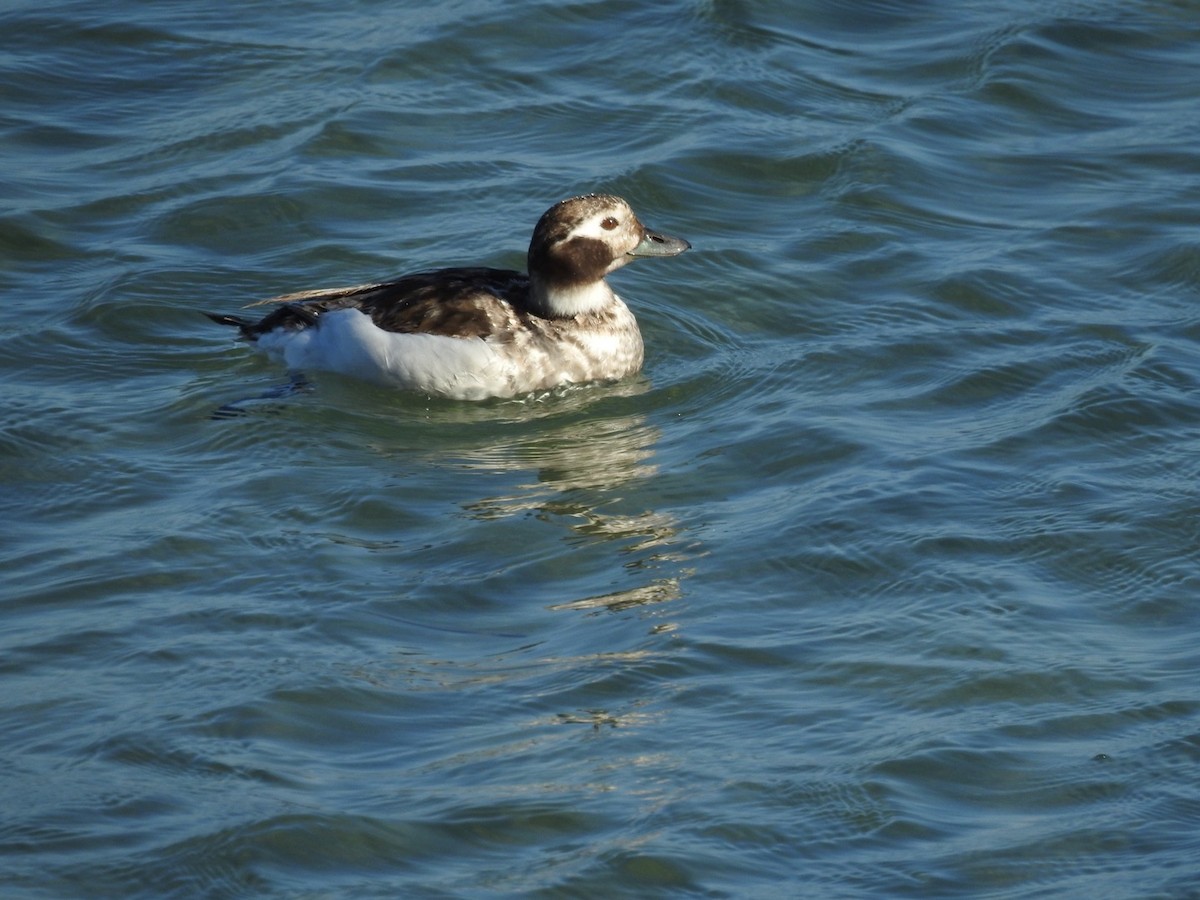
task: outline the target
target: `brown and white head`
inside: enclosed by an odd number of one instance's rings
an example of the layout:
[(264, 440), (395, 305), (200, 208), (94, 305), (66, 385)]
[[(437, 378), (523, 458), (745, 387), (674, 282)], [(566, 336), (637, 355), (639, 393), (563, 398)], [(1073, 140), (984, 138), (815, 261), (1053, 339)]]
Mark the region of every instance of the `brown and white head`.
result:
[(626, 201), (613, 195), (591, 194), (559, 201), (544, 214), (535, 227), (528, 252), (528, 271), (531, 283), (532, 302), (537, 312), (548, 317), (561, 318), (599, 311), (616, 299), (604, 279), (606, 275), (638, 258), (675, 256), (690, 248), (688, 241), (649, 230), (642, 224)]

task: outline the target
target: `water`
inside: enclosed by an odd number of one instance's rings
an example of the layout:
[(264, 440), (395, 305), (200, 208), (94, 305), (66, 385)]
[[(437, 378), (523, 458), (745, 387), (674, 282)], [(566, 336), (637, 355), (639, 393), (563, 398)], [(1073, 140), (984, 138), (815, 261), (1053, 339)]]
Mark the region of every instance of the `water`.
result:
[[(8, 3), (0, 16), (0, 266), (2, 349), (0, 883), (4, 897), (1200, 897), (1200, 609), (1200, 305), (1200, 4), (1193, 2), (547, 2), (138, 4)], [(284, 291), (368, 280), (437, 264), (519, 265), (533, 222), (553, 200), (594, 188), (626, 195), (648, 223), (693, 241), (691, 254), (622, 270), (613, 281), (639, 315), (648, 347), (645, 377), (515, 402), (448, 404), (319, 376), (308, 393), (264, 400), (286, 377), (198, 315)]]

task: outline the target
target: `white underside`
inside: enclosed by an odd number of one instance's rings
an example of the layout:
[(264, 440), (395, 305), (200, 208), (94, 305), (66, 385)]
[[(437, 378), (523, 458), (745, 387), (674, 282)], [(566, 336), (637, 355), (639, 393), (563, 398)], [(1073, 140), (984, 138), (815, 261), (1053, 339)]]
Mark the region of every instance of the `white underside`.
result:
[[(323, 313), (318, 327), (295, 330), (280, 330), (258, 337), (257, 346), (282, 361), (292, 370), (318, 370), (331, 371), (391, 386), (458, 399), (478, 399), (511, 396), (533, 390), (545, 389), (572, 379), (564, 372), (557, 371), (549, 355), (540, 348), (493, 343), (483, 339), (389, 332), (376, 327), (369, 316), (354, 308)], [(605, 355), (609, 350), (620, 352), (613, 337), (597, 335), (593, 349)], [(638, 360), (640, 364), (640, 342), (638, 338)]]

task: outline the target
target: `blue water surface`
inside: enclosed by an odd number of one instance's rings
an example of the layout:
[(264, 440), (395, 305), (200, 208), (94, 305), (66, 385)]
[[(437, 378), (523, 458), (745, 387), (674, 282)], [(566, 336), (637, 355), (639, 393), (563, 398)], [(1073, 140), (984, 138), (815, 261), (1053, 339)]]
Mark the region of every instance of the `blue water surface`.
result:
[[(0, 10), (0, 687), (0, 894), (7, 898), (262, 897), (1200, 897), (1200, 2), (621, 0), (184, 4), (17, 2)], [(410, 396), (316, 372), (294, 393), (285, 372), (200, 316), (291, 290), (363, 282), (442, 264), (521, 266), (533, 223), (554, 200), (595, 189), (626, 196), (647, 223), (693, 241), (692, 253), (623, 269), (612, 281), (638, 315), (648, 348), (645, 373), (625, 382), (475, 404)]]

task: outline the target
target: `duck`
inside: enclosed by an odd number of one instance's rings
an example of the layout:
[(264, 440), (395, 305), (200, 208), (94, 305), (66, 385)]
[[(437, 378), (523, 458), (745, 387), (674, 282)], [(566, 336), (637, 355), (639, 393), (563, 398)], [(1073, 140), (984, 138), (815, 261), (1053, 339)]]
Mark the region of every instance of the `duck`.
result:
[(526, 272), (477, 266), (427, 270), (383, 282), (289, 293), (248, 305), (272, 307), (261, 317), (205, 312), (213, 322), (238, 328), (239, 337), (287, 365), (289, 372), (326, 371), (430, 396), (464, 400), (510, 398), (572, 384), (619, 381), (640, 371), (644, 360), (643, 340), (634, 314), (607, 283), (606, 276), (636, 259), (674, 257), (691, 248), (689, 241), (645, 228), (627, 201), (611, 194), (593, 193), (561, 200), (549, 208), (535, 225), (528, 249)]

